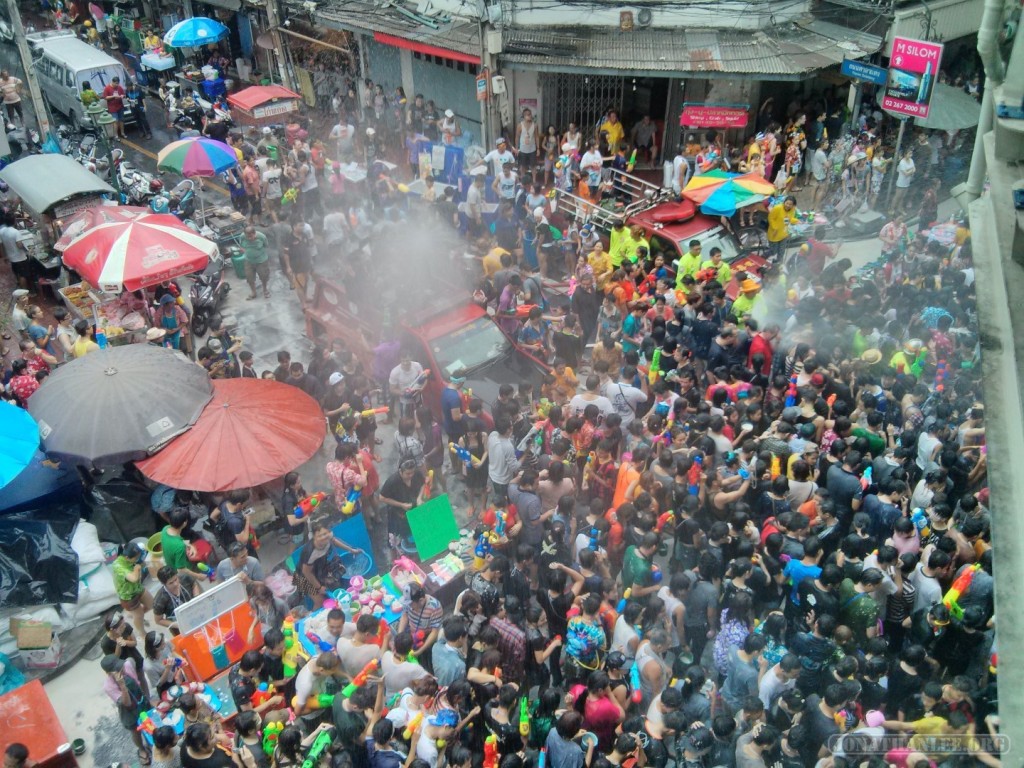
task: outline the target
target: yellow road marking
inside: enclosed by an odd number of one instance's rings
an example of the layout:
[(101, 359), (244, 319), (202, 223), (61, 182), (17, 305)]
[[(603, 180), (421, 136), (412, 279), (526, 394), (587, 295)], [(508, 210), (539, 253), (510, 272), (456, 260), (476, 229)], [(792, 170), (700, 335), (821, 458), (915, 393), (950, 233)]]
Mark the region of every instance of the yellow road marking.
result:
[[(125, 146), (129, 147), (155, 161), (157, 160), (157, 155), (151, 151), (123, 137), (120, 143)], [(230, 193), (222, 186), (207, 179), (203, 179), (203, 189), (209, 189), (215, 191), (225, 197), (230, 197)]]

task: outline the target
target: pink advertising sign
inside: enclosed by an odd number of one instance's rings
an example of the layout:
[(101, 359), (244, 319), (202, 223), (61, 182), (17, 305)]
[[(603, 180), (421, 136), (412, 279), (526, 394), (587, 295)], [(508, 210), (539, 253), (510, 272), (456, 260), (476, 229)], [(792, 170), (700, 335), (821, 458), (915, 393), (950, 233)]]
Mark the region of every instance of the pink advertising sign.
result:
[(883, 109), (893, 113), (914, 117), (928, 117), (931, 94), (937, 78), (943, 50), (943, 44), (900, 37), (895, 37), (891, 51), (888, 75), (882, 102)]

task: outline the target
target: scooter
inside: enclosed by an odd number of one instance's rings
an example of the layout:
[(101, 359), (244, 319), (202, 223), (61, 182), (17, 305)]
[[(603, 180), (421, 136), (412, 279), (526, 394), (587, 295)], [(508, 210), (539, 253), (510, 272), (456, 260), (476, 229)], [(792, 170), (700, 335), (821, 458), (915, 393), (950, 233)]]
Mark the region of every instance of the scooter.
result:
[(97, 139), (95, 135), (91, 133), (85, 133), (81, 138), (77, 146), (72, 155), (77, 162), (84, 165), (92, 161), (95, 150)]
[(190, 292), (190, 296), (192, 307), (192, 330), (195, 336), (204, 336), (209, 327), (211, 317), (218, 312), (231, 287), (225, 277), (227, 265), (219, 256), (211, 260), (204, 272), (194, 277)]
[(150, 209), (155, 213), (171, 213), (184, 222), (191, 219), (195, 212), (196, 205), (195, 188), (194, 182), (190, 179), (185, 179), (170, 190), (163, 190), (150, 200)]
[(153, 198), (163, 190), (163, 182), (149, 173), (132, 166), (128, 161), (123, 161), (118, 168), (118, 177), (122, 192), (127, 199), (128, 204), (132, 205), (147, 206)]

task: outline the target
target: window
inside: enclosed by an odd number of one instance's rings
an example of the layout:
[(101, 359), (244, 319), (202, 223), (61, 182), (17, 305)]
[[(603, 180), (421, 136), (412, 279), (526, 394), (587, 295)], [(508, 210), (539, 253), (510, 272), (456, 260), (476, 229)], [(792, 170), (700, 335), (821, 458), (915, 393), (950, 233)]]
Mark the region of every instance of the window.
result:
[(75, 83), (73, 73), (70, 68), (65, 68), (65, 83), (68, 88), (75, 89)]

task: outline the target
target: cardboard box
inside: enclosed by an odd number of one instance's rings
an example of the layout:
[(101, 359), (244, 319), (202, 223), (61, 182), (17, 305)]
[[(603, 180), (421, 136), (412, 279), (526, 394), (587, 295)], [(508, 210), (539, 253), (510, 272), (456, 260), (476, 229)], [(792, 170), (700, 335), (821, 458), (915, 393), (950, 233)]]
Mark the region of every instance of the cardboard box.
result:
[(52, 633), (52, 638), (49, 646), (45, 648), (22, 650), (20, 652), (26, 669), (51, 669), (55, 668), (59, 665), (62, 651), (60, 639), (58, 633)]
[(53, 633), (52, 626), (49, 622), (11, 617), (10, 622), (10, 632), (15, 639), (18, 650), (44, 649), (50, 646)]

